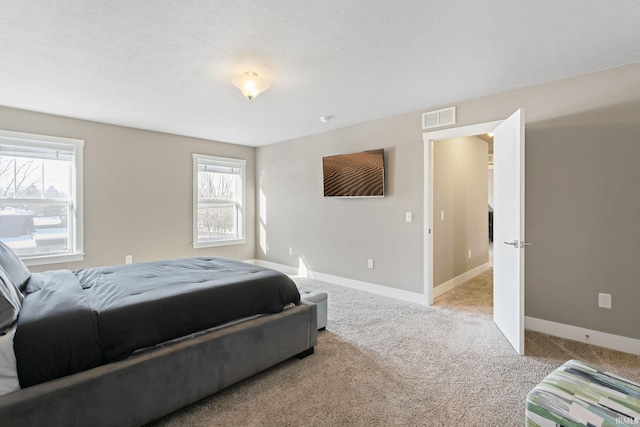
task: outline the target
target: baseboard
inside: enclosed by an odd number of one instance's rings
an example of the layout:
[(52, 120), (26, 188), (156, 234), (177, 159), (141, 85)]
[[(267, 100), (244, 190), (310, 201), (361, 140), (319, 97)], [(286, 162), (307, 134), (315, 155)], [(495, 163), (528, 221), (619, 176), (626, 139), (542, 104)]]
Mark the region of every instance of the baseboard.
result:
[(312, 271), (308, 271), (306, 277), (351, 288), (365, 291), (380, 295), (423, 305), (426, 305), (425, 295), (409, 291), (397, 289), (366, 282), (331, 275)]
[(426, 305), (425, 295), (409, 291), (392, 288), (371, 283), (317, 272), (309, 270), (304, 270), (289, 266), (262, 260), (253, 259), (245, 261), (260, 266), (280, 271), (286, 274), (297, 275), (330, 283), (346, 287), (365, 291), (384, 296), (419, 304)]
[(488, 262), (484, 264), (470, 270), (465, 273), (450, 280), (438, 286), (433, 288), (433, 298), (437, 297), (461, 285), (472, 278), (490, 269), (490, 263)]
[(640, 355), (640, 340), (602, 332), (536, 318), (525, 316), (525, 329), (543, 333), (558, 337), (572, 340), (636, 355)]

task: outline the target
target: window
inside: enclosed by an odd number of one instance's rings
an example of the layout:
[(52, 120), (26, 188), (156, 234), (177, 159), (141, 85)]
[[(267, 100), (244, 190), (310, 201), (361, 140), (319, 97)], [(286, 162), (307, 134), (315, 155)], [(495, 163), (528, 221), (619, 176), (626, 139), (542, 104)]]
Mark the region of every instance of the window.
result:
[(0, 131), (0, 240), (15, 251), (18, 256), (28, 265), (35, 265), (82, 260), (82, 158), (84, 141), (73, 139), (6, 131)]
[(244, 226), (244, 200), (245, 160), (216, 157), (198, 154), (193, 154), (194, 180), (194, 193), (193, 248), (237, 244), (245, 243)]

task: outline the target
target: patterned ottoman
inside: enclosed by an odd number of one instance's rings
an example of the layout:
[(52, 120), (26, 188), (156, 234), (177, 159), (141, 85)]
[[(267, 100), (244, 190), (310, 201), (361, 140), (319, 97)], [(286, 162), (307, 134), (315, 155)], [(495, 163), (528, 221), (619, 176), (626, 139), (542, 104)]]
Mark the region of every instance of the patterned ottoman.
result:
[(577, 360), (570, 360), (550, 374), (527, 395), (526, 408), (526, 427), (554, 427), (594, 426), (603, 427), (640, 426), (640, 385)]

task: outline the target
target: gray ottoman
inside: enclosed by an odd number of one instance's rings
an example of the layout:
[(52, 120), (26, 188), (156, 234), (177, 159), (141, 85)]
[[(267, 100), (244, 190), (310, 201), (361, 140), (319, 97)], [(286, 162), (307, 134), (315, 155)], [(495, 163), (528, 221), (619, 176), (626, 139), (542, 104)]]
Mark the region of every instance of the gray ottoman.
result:
[(327, 323), (328, 302), (327, 304), (328, 296), (326, 293), (309, 289), (299, 288), (299, 292), (301, 296), (301, 299), (314, 304), (317, 305), (317, 324), (318, 330), (325, 330)]

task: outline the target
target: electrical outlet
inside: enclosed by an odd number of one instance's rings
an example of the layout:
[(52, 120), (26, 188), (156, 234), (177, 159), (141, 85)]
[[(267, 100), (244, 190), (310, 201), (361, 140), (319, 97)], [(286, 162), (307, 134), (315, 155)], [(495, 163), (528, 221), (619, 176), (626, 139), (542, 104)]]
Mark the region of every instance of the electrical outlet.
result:
[(611, 294), (602, 293), (598, 293), (598, 306), (602, 308), (612, 309), (612, 301)]
[(128, 264), (132, 264), (132, 255), (126, 255), (125, 258), (125, 263)]
[(374, 267), (374, 260), (372, 259), (368, 259), (368, 267), (369, 269), (373, 269)]

